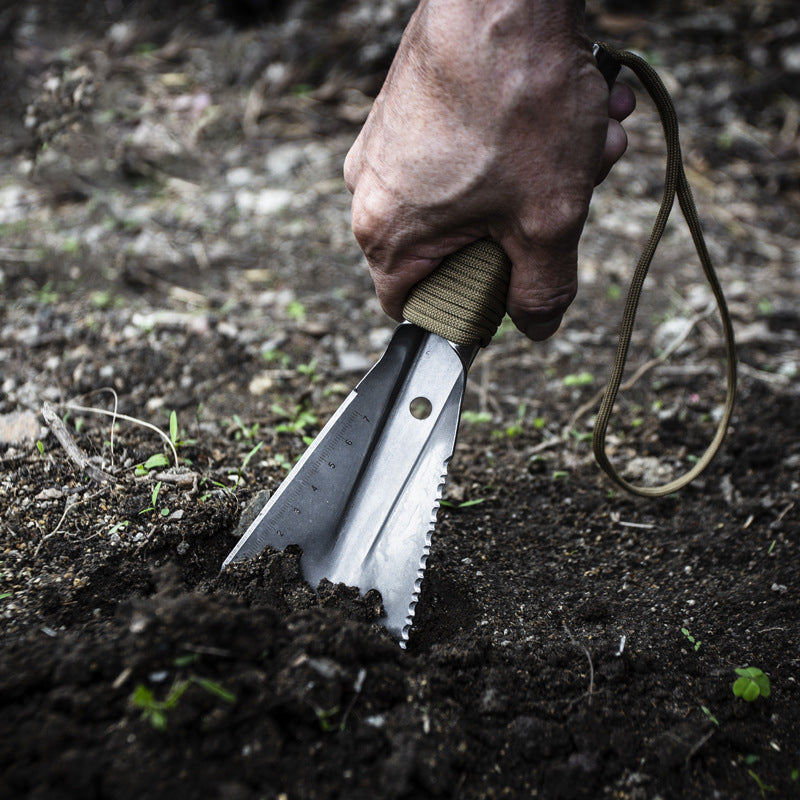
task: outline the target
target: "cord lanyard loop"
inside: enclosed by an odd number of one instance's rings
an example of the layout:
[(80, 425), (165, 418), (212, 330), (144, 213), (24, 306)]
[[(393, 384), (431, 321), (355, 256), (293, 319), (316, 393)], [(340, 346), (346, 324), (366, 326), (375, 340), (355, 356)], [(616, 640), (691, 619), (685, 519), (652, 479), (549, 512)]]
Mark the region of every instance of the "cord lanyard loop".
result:
[[(616, 354), (608, 384), (596, 418), (593, 433), (593, 451), (598, 464), (615, 483), (630, 492), (641, 496), (658, 497), (674, 493), (688, 484), (706, 468), (721, 446), (733, 412), (736, 389), (736, 354), (733, 328), (723, 291), (711, 262), (690, 187), (683, 166), (679, 138), (677, 116), (670, 96), (658, 74), (645, 60), (630, 52), (618, 50), (606, 44), (600, 44), (610, 57), (633, 71), (648, 93), (658, 110), (666, 142), (667, 152), (664, 191), (660, 208), (646, 244), (635, 268), (625, 305)], [(704, 273), (714, 295), (723, 329), (726, 364), (726, 398), (723, 413), (711, 443), (691, 469), (679, 477), (660, 486), (639, 486), (626, 481), (611, 463), (606, 450), (607, 429), (622, 379), (642, 288), (651, 263), (662, 236), (676, 196), (689, 230)]]

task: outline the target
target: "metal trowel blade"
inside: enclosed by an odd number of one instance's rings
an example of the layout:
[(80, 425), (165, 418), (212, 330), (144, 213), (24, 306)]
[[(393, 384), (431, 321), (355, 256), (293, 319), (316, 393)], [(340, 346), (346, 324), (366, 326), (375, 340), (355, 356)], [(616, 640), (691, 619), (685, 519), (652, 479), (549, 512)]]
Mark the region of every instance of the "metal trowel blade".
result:
[(363, 593), (376, 588), (381, 594), (386, 615), (380, 621), (404, 645), (411, 627), (448, 466), (453, 453), (466, 380), (466, 373), (477, 348), (462, 348), (415, 325), (406, 322), (398, 327), (385, 353), (348, 396), (249, 527), (222, 565), (255, 556), (268, 546), (281, 550), (294, 543), (303, 549), (301, 564), (305, 579), (315, 588), (322, 578), (358, 587)]

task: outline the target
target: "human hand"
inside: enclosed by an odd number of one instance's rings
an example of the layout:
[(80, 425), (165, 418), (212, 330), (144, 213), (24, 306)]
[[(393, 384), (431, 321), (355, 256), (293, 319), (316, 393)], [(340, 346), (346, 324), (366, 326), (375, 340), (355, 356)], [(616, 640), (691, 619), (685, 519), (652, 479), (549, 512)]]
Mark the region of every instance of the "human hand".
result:
[(498, 5), (479, 0), (422, 0), (404, 35), (385, 84), (345, 163), (345, 180), (353, 195), (353, 231), (367, 258), (381, 305), (389, 315), (399, 320), (408, 291), (448, 255), (473, 240), (490, 236), (502, 246), (513, 263), (506, 309), (518, 327), (532, 339), (543, 339), (555, 332), (577, 289), (577, 248), (593, 189), (625, 150), (627, 139), (620, 123), (634, 108), (631, 89), (617, 84), (610, 96), (582, 30), (581, 4), (552, 0), (514, 0)]

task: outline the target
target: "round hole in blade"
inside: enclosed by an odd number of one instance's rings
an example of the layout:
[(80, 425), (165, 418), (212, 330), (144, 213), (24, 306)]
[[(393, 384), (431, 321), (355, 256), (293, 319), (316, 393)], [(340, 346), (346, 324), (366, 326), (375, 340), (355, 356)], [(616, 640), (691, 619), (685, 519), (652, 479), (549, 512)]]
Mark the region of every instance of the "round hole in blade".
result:
[(429, 417), (432, 411), (432, 404), (428, 398), (420, 396), (415, 398), (410, 402), (409, 409), (412, 416), (419, 420), (423, 420)]

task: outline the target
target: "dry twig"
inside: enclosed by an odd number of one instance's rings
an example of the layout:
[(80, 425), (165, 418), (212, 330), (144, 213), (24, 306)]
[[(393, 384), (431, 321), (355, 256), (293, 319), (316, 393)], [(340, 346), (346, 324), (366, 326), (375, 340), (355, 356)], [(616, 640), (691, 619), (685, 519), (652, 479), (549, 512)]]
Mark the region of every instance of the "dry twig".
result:
[(116, 481), (113, 476), (92, 464), (86, 454), (78, 447), (69, 431), (50, 403), (45, 401), (42, 407), (42, 415), (48, 427), (55, 436), (71, 460), (93, 480), (99, 483)]

